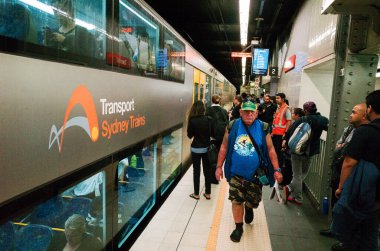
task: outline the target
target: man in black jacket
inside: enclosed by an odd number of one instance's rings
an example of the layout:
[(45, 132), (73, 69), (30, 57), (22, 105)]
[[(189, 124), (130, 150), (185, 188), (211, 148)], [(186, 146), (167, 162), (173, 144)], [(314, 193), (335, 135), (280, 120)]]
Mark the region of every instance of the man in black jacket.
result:
[[(228, 115), (227, 111), (220, 106), (221, 102), (221, 98), (217, 95), (213, 95), (212, 98), (212, 106), (207, 108), (206, 115), (212, 118), (213, 132), (213, 136), (214, 134), (216, 148), (219, 150), (223, 140), (224, 135), (227, 125), (229, 121), (228, 119)], [(210, 166), (211, 174), (211, 183), (213, 184), (217, 184), (219, 183), (216, 179), (214, 174), (216, 169), (216, 164), (215, 162), (215, 166)]]
[(228, 115), (227, 111), (220, 106), (221, 102), (221, 98), (217, 95), (213, 95), (212, 98), (212, 104), (210, 108), (209, 106), (206, 112), (206, 115), (211, 117), (214, 128), (214, 136), (216, 140), (216, 145), (218, 150), (219, 150), (222, 143), (223, 138), (228, 122)]
[(267, 123), (271, 126), (273, 122), (273, 117), (277, 109), (277, 104), (273, 104), (271, 100), (269, 95), (265, 95), (264, 98), (264, 103), (259, 106), (259, 113), (258, 118), (262, 121)]
[[(379, 148), (380, 136), (380, 90), (376, 90), (368, 95), (366, 98), (366, 103), (367, 107), (366, 112), (367, 117), (370, 122), (368, 125), (361, 125), (356, 129), (348, 146), (342, 168), (340, 180), (338, 189), (335, 192), (336, 197), (339, 198), (343, 190), (344, 186), (343, 186), (358, 163), (362, 160), (372, 163), (380, 170), (380, 152)], [(380, 221), (380, 182), (378, 179), (376, 184), (373, 188), (376, 194), (375, 203), (374, 208), (371, 209), (366, 217), (359, 222), (357, 221), (350, 225), (350, 229), (340, 234), (338, 239), (343, 242), (344, 246), (352, 250), (365, 250), (367, 251), (378, 250), (378, 233)], [(356, 215), (356, 208), (352, 211), (352, 215)], [(333, 215), (333, 222), (335, 217)]]

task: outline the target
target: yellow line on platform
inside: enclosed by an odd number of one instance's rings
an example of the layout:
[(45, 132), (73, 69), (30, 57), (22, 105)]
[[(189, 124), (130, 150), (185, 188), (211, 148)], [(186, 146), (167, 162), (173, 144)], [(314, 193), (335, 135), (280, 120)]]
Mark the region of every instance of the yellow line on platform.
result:
[(220, 188), (218, 198), (211, 227), (208, 240), (206, 247), (206, 251), (212, 251), (216, 250), (217, 243), (218, 239), (219, 229), (220, 229), (221, 219), (223, 211), (225, 196), (226, 189), (227, 185), (227, 183), (226, 179), (223, 179), (220, 183)]

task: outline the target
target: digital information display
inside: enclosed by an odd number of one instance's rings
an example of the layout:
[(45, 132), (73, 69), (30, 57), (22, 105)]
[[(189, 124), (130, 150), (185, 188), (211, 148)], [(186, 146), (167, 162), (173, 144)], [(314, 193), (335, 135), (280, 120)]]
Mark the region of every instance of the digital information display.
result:
[(268, 67), (268, 61), (269, 53), (269, 49), (265, 49), (255, 48), (253, 52), (253, 54), (252, 61), (253, 59), (252, 66), (252, 74), (257, 75), (266, 75)]

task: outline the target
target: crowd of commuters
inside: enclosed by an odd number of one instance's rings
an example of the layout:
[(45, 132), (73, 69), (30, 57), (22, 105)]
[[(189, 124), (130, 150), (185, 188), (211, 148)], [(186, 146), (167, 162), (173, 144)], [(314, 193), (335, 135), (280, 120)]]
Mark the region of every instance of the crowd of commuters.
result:
[[(232, 241), (239, 242), (243, 233), (243, 219), (246, 224), (250, 224), (254, 217), (253, 209), (258, 207), (261, 200), (263, 183), (262, 172), (271, 186), (276, 181), (282, 191), (282, 199), (284, 203), (290, 202), (299, 206), (303, 204), (302, 185), (313, 158), (320, 153), (320, 140), (322, 132), (328, 130), (328, 119), (319, 113), (315, 102), (311, 101), (305, 102), (302, 108), (289, 108), (285, 93), (279, 93), (272, 97), (265, 93), (258, 98), (243, 93), (234, 97), (233, 106), (228, 113), (220, 105), (222, 100), (217, 96), (212, 97), (212, 106), (206, 109), (202, 102), (196, 102), (191, 109), (188, 123), (188, 136), (194, 139), (191, 147), (194, 164), (194, 192), (191, 197), (199, 200), (199, 186), (200, 160), (202, 155), (206, 185), (206, 195), (211, 194), (209, 164), (207, 158), (207, 149), (210, 144), (210, 138), (216, 137), (219, 154), (215, 172), (215, 176), (218, 181), (225, 176), (229, 184), (229, 199), (232, 204), (232, 212), (236, 227), (230, 235)], [(380, 156), (377, 145), (380, 140), (380, 90), (370, 93), (366, 98), (366, 102), (353, 107), (349, 120), (350, 125), (346, 127), (336, 145), (332, 166), (331, 186), (332, 190), (331, 199), (333, 209), (333, 219), (331, 227), (320, 232), (323, 235), (335, 237), (340, 241), (332, 246), (332, 250), (377, 250), (378, 246), (377, 242), (380, 219), (380, 188), (377, 181), (373, 184), (368, 184), (380, 175)], [(369, 195), (363, 199), (367, 206), (364, 210), (362, 205), (352, 207), (346, 187), (358, 186), (354, 179), (356, 166), (364, 166), (361, 170), (367, 178), (366, 188), (370, 185)], [(304, 123), (308, 124), (310, 132), (307, 141), (307, 148), (301, 155), (289, 147), (289, 143)], [(368, 197), (373, 196), (374, 202), (368, 206)], [(200, 107), (198, 112), (194, 114), (195, 107)], [(198, 143), (202, 137), (203, 143)], [(370, 167), (374, 167), (372, 173)]]

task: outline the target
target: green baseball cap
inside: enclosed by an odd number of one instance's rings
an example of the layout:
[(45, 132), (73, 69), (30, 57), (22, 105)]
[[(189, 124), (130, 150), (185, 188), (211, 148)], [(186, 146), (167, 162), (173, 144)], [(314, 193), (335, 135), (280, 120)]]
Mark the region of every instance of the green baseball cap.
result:
[(250, 101), (245, 101), (247, 102), (243, 102), (241, 109), (241, 110), (256, 111), (257, 109), (257, 108), (256, 104)]

